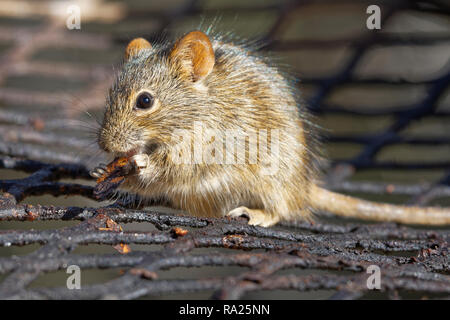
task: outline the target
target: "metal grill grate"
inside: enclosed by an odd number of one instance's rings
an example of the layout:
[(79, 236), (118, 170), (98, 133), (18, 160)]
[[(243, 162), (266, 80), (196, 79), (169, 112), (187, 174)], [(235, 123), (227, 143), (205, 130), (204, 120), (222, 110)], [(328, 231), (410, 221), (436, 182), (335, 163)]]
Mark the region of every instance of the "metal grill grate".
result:
[[(142, 30), (134, 25), (125, 30), (103, 30), (101, 20), (125, 26), (136, 20), (150, 30), (145, 35), (152, 40), (159, 33), (179, 27), (173, 22), (182, 22), (201, 15), (269, 14), (272, 18), (265, 34), (266, 48), (281, 53), (296, 52), (301, 49), (332, 50), (344, 47), (350, 52), (335, 70), (324, 75), (302, 77), (301, 87), (312, 88), (306, 96), (309, 108), (320, 118), (327, 115), (391, 117), (389, 123), (381, 129), (369, 134), (329, 134), (326, 142), (340, 144), (352, 143), (361, 147), (351, 157), (334, 157), (326, 176), (327, 187), (341, 192), (356, 192), (377, 195), (400, 195), (407, 203), (423, 205), (448, 198), (450, 194), (449, 135), (419, 137), (403, 133), (418, 120), (434, 117), (448, 122), (450, 112), (446, 100), (450, 78), (448, 66), (425, 79), (415, 80), (399, 77), (376, 76), (360, 77), (356, 73), (367, 54), (378, 48), (401, 46), (435, 47), (450, 42), (450, 32), (400, 34), (389, 32), (366, 31), (361, 34), (323, 39), (286, 36), (298, 21), (296, 14), (328, 6), (348, 11), (349, 5), (368, 6), (370, 2), (297, 1), (226, 5), (197, 1), (187, 1), (172, 8), (130, 5), (98, 1), (86, 15), (90, 19), (80, 31), (67, 31), (62, 20), (43, 9), (52, 2), (42, 2), (12, 20), (4, 17), (17, 15), (13, 4), (10, 10), (0, 9), (0, 50), (0, 168), (29, 173), (25, 178), (0, 180), (0, 221), (82, 221), (70, 226), (40, 230), (12, 229), (0, 230), (0, 245), (7, 248), (33, 244), (41, 245), (37, 250), (25, 255), (0, 257), (0, 298), (116, 298), (125, 299), (192, 292), (211, 292), (214, 298), (227, 299), (247, 297), (254, 291), (293, 290), (299, 292), (330, 290), (332, 299), (368, 297), (366, 268), (374, 263), (382, 269), (381, 291), (395, 299), (414, 292), (417, 296), (448, 297), (450, 292), (448, 248), (449, 229), (421, 229), (390, 224), (377, 224), (319, 219), (315, 224), (297, 223), (294, 228), (286, 225), (270, 229), (248, 226), (244, 220), (206, 219), (166, 214), (152, 210), (132, 210), (110, 205), (92, 208), (26, 204), (28, 197), (50, 194), (56, 196), (76, 195), (94, 199), (92, 184), (70, 181), (74, 179), (90, 179), (85, 164), (92, 160), (88, 140), (83, 136), (84, 126), (96, 126), (92, 119), (83, 119), (82, 111), (96, 112), (101, 109), (112, 75), (111, 64), (118, 61), (124, 43), (134, 36), (143, 36)], [(383, 105), (376, 108), (356, 107), (330, 102), (330, 97), (336, 89), (346, 86), (422, 86), (424, 94), (401, 105)], [(29, 285), (43, 274), (64, 270), (69, 265), (78, 265), (82, 270), (122, 268), (124, 272), (111, 280), (84, 286), (80, 290), (68, 290), (63, 282), (56, 287), (33, 287)], [(450, 8), (441, 1), (381, 1), (384, 26), (404, 12), (418, 12), (448, 19)], [(369, 179), (351, 179), (366, 169), (413, 172), (426, 169), (433, 172), (434, 180), (419, 184), (374, 182)], [(443, 149), (439, 159), (430, 161), (400, 161), (379, 159), (380, 152), (393, 145), (432, 146)], [(196, 279), (162, 279), (161, 272), (179, 267), (207, 267), (239, 267), (238, 275), (221, 275)], [(119, 243), (157, 245), (154, 251), (134, 249), (128, 254), (76, 253), (77, 248), (92, 244), (115, 245)], [(111, 219), (118, 223), (142, 222), (155, 227), (153, 231), (120, 230), (111, 226)], [(71, 50), (79, 50), (75, 59), (57, 60), (54, 52), (70, 54)], [(281, 273), (285, 269), (311, 270), (310, 274)], [(51, 82), (58, 90), (38, 86), (41, 79)], [(69, 91), (57, 79), (70, 79)], [(88, 56), (86, 64), (79, 64), (78, 58)], [(90, 60), (97, 55), (102, 57), (97, 61)]]

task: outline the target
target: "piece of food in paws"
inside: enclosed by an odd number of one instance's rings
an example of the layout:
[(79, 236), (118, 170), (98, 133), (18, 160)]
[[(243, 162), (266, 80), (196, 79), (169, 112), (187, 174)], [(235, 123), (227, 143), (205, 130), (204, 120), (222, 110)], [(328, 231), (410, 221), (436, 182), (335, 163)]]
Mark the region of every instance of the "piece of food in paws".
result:
[(94, 197), (100, 200), (104, 200), (109, 194), (120, 186), (124, 181), (126, 176), (132, 174), (136, 169), (136, 163), (130, 159), (132, 157), (121, 157), (116, 159), (107, 165), (102, 175), (101, 175), (96, 179), (97, 184), (94, 189)]

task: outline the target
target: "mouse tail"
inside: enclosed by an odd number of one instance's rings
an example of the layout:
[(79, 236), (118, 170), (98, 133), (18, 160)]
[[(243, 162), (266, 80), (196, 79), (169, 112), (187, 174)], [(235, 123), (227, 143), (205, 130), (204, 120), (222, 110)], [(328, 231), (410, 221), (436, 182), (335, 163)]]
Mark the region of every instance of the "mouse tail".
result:
[(368, 220), (388, 222), (394, 222), (406, 224), (439, 225), (450, 225), (450, 208), (406, 206), (372, 202), (333, 192), (314, 185), (310, 197), (311, 205), (314, 211), (325, 211), (340, 216)]

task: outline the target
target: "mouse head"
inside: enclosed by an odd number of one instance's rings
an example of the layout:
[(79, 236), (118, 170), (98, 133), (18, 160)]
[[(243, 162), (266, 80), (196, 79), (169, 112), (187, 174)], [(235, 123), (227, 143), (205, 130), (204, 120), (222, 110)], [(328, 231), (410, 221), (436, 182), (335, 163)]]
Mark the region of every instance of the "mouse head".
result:
[(140, 38), (132, 40), (128, 45), (125, 51), (123, 68), (109, 92), (103, 123), (98, 135), (98, 142), (102, 149), (117, 156), (129, 153), (149, 153), (156, 146), (170, 146), (172, 132), (177, 129), (191, 129), (194, 121), (200, 120), (208, 113), (206, 107), (210, 105), (208, 88), (215, 61), (214, 51), (211, 43), (207, 35), (200, 31), (192, 31), (170, 46), (158, 45), (152, 46), (147, 40)]

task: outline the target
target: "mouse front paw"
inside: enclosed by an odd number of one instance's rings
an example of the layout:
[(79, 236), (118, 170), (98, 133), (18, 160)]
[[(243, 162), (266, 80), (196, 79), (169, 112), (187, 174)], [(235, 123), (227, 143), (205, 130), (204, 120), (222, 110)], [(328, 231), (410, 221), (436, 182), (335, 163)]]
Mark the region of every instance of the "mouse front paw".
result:
[(106, 174), (107, 170), (107, 165), (102, 163), (99, 164), (99, 165), (90, 171), (89, 172), (90, 176), (96, 179), (98, 179)]
[(141, 170), (149, 167), (149, 159), (148, 155), (144, 154), (139, 154), (135, 155), (131, 158), (134, 162), (138, 170)]

